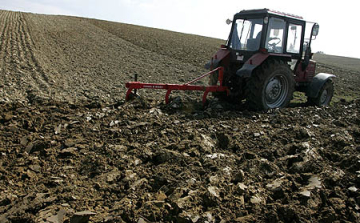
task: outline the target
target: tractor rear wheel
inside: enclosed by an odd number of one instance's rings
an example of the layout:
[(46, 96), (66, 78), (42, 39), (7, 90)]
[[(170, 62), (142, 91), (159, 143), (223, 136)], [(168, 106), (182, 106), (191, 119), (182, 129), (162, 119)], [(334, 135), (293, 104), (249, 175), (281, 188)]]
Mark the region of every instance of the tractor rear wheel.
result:
[(317, 97), (316, 98), (312, 98), (308, 97), (308, 101), (311, 105), (315, 105), (320, 107), (329, 105), (331, 100), (333, 96), (334, 90), (333, 82), (330, 80), (328, 80), (323, 86), (319, 92)]
[(276, 108), (286, 107), (289, 103), (293, 96), (293, 93), (295, 89), (295, 83), (293, 75), (287, 63), (283, 61), (271, 60), (267, 60), (262, 65), (257, 68), (251, 77), (248, 84), (247, 83), (248, 89), (247, 102), (250, 108), (254, 110), (266, 110)]

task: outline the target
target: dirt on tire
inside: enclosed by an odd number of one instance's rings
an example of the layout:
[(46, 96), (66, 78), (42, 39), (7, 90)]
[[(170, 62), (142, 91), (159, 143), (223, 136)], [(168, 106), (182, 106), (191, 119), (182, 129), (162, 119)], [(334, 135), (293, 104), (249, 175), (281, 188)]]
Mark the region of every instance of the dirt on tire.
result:
[(182, 83), (190, 80), (205, 72), (203, 66), (223, 41), (214, 39), (124, 24), (75, 17), (42, 15), (5, 11), (0, 11), (0, 177), (0, 222), (360, 222), (360, 126), (359, 70), (326, 63), (327, 57), (322, 54), (316, 71), (336, 74), (333, 103), (328, 107), (312, 107), (296, 100), (301, 96), (296, 95), (289, 108), (270, 110), (266, 112), (251, 112), (241, 105), (233, 105), (210, 97), (206, 108), (202, 108), (200, 94), (192, 92), (174, 92), (170, 105), (163, 104), (165, 92), (144, 90), (138, 92), (145, 97), (135, 97), (131, 102), (125, 102), (125, 84), (136, 72), (142, 82)]

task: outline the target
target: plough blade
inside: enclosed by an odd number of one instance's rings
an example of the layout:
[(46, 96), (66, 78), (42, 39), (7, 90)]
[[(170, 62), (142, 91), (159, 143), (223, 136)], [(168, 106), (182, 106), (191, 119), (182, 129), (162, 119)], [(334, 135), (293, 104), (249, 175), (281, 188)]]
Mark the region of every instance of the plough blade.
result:
[[(202, 102), (204, 107), (206, 102), (206, 98), (209, 92), (227, 92), (229, 95), (229, 90), (227, 86), (223, 86), (223, 75), (224, 67), (219, 67), (187, 83), (183, 84), (172, 84), (150, 83), (144, 83), (136, 81), (134, 82), (130, 82), (126, 83), (126, 88), (128, 88), (125, 100), (128, 101), (133, 90), (135, 91), (138, 89), (160, 89), (167, 90), (165, 97), (165, 103), (168, 104), (169, 102), (169, 98), (171, 91), (175, 90), (190, 91), (204, 91)], [(189, 85), (205, 77), (215, 73), (217, 71), (219, 71), (219, 75), (218, 80), (220, 85), (207, 86)]]

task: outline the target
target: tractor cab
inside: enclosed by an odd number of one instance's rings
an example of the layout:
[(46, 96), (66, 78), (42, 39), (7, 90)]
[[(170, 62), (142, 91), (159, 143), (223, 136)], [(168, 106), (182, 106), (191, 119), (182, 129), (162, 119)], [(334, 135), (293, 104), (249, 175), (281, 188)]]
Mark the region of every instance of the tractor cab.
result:
[(301, 57), (304, 50), (304, 44), (306, 22), (299, 16), (279, 12), (266, 9), (259, 10), (244, 10), (236, 14), (235, 15), (233, 21), (228, 20), (227, 22), (232, 24), (231, 31), (226, 46), (235, 56), (231, 57), (234, 61), (238, 61), (240, 64), (248, 59), (258, 51), (281, 55), (286, 54), (289, 59), (298, 59)]
[[(235, 15), (233, 21), (227, 19), (227, 23), (232, 25), (231, 31), (227, 42), (226, 47), (231, 53), (231, 62), (241, 66), (256, 53), (260, 52), (267, 53), (272, 56), (276, 56), (281, 57), (287, 61), (292, 65), (292, 70), (296, 70), (296, 68), (301, 67), (301, 70), (305, 70), (309, 64), (312, 57), (311, 48), (311, 40), (318, 36), (319, 26), (317, 23), (307, 22), (300, 16), (293, 15), (262, 8), (261, 10), (243, 10)], [(303, 74), (298, 74), (301, 76), (298, 81), (309, 81), (308, 79), (304, 79)], [(311, 78), (315, 75), (313, 74), (308, 76)]]

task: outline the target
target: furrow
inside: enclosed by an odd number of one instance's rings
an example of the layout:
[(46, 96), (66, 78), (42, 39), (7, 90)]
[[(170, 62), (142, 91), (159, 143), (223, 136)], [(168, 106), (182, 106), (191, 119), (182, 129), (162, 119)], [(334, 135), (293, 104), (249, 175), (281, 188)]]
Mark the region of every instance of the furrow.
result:
[(24, 48), (22, 44), (22, 41), (20, 33), (21, 33), (21, 29), (19, 19), (19, 17), (18, 16), (16, 23), (16, 34), (17, 52), (17, 56), (21, 65), (20, 64), (20, 69), (24, 68), (22, 64), (25, 63), (26, 63), (25, 56)]
[[(7, 60), (5, 60), (5, 61), (12, 71), (16, 70), (16, 61), (14, 55), (15, 54), (16, 56), (16, 27), (15, 29), (16, 23), (15, 19), (16, 13), (14, 12), (12, 12), (10, 16), (9, 27), (10, 38), (9, 39), (8, 51)], [(13, 78), (14, 77), (10, 78), (13, 79)]]
[(33, 76), (35, 75), (33, 74), (35, 70), (34, 67), (31, 62), (31, 58), (28, 47), (27, 46), (26, 39), (25, 41), (25, 36), (21, 22), (21, 18), (19, 18), (18, 34), (19, 38), (19, 42), (21, 49), (20, 49), (22, 52), (22, 57), (21, 59), (27, 64), (27, 68), (31, 71), (32, 75)]
[(15, 35), (15, 42), (13, 47), (16, 48), (14, 52), (11, 53), (15, 56), (15, 61), (17, 62), (13, 64), (16, 66), (16, 73), (13, 73), (13, 74), (17, 79), (17, 84), (18, 86), (22, 86), (25, 81), (23, 80), (26, 79), (26, 73), (22, 71), (27, 67), (23, 64), (26, 64), (26, 60), (24, 59), (24, 55), (23, 48), (21, 44), (21, 40), (20, 35), (19, 33), (20, 29), (19, 17), (17, 15), (14, 21), (15, 21), (15, 27), (14, 31)]
[(1, 72), (4, 85), (4, 92), (13, 99), (15, 99), (19, 97), (18, 91), (19, 87), (16, 83), (18, 82), (16, 76), (18, 72), (16, 70), (16, 48), (17, 50), (16, 43), (16, 37), (14, 33), (15, 25), (16, 27), (15, 20), (15, 16), (16, 16), (14, 12), (7, 12), (6, 27), (4, 34), (4, 42), (2, 48), (2, 72)]
[(2, 23), (0, 41), (0, 72), (1, 78), (5, 84), (5, 54), (6, 56), (5, 50), (7, 43), (8, 39), (7, 41), (8, 22), (8, 12), (6, 11), (1, 11), (0, 20)]
[(40, 88), (44, 91), (48, 93), (49, 84), (49, 80), (47, 76), (43, 70), (35, 56), (34, 51), (35, 45), (34, 47), (34, 42), (31, 36), (30, 31), (30, 30), (24, 17), (22, 13), (20, 15), (20, 34), (23, 46), (26, 53), (26, 57), (29, 62), (31, 67), (36, 71), (36, 75), (34, 78), (37, 83), (38, 83)]
[(7, 28), (7, 21), (6, 12), (4, 11), (0, 11), (0, 16), (1, 26), (0, 30), (1, 28), (0, 43), (0, 53), (2, 53), (3, 49), (3, 47), (5, 40), (4, 40), (6, 28)]
[(8, 22), (6, 21), (8, 20), (7, 13), (6, 11), (0, 11), (1, 32), (0, 37), (0, 80), (2, 80), (0, 83), (0, 100), (3, 100), (5, 97), (5, 92), (4, 90), (6, 81), (5, 72), (5, 64), (4, 59), (5, 51), (4, 47), (6, 47), (6, 43), (7, 41), (6, 37), (7, 27)]
[(9, 16), (10, 12), (4, 12), (4, 28), (2, 32), (1, 39), (2, 37), (1, 45), (0, 49), (1, 49), (0, 53), (2, 54), (2, 60), (3, 64), (5, 62), (5, 58), (8, 52), (7, 51), (9, 40)]

